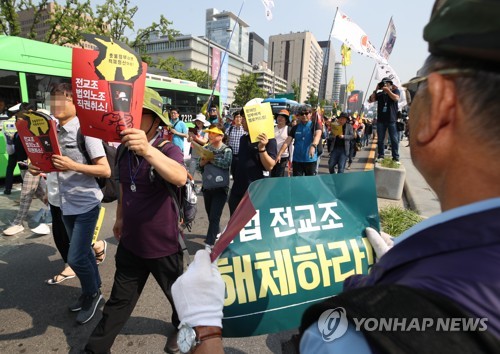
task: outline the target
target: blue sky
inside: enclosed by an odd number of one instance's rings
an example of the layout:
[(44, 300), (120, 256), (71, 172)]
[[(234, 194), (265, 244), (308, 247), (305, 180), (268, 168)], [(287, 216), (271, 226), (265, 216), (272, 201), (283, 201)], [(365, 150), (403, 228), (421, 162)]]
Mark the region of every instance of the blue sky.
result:
[[(204, 1), (200, 0), (182, 1), (143, 1), (131, 0), (131, 4), (138, 6), (139, 10), (134, 18), (135, 28), (142, 28), (158, 20), (161, 14), (174, 23), (172, 27), (182, 33), (197, 36), (204, 36), (205, 16), (205, 9), (214, 7), (221, 11), (226, 10), (237, 14), (242, 4), (243, 6), (240, 17), (250, 26), (249, 31), (255, 32), (267, 41), (270, 35), (307, 31), (312, 32), (318, 41), (328, 39), (337, 6), (364, 30), (376, 48), (380, 48), (391, 15), (397, 29), (397, 39), (389, 63), (399, 76), (402, 82), (408, 81), (422, 65), (428, 54), (427, 45), (422, 38), (423, 28), (429, 19), (434, 0), (405, 1), (387, 0), (274, 0), (273, 21), (266, 21), (262, 0), (216, 0)], [(352, 59), (353, 64), (347, 67), (347, 80), (354, 76), (356, 89), (366, 91), (373, 69), (374, 61), (353, 52)], [(333, 38), (333, 47), (340, 61), (340, 42)], [(373, 90), (377, 82), (373, 81), (367, 91)], [(103, 0), (92, 0), (93, 4), (100, 4)]]

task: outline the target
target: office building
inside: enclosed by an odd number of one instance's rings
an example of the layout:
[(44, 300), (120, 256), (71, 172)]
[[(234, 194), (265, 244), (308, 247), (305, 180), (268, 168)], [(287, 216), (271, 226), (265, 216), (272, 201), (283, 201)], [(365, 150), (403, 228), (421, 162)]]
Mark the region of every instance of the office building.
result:
[(330, 104), (333, 100), (334, 82), (335, 58), (335, 53), (331, 41), (322, 41), (318, 42), (323, 51), (323, 62), (321, 79), (319, 91), (318, 96), (320, 101), (323, 100), (327, 100)]
[(258, 65), (263, 62), (267, 63), (268, 55), (268, 44), (264, 40), (264, 39), (259, 36), (254, 32), (251, 32), (249, 36), (249, 50), (248, 61), (253, 65)]
[(249, 38), (248, 25), (240, 18), (232, 12), (225, 11), (219, 12), (216, 8), (206, 9), (206, 16), (205, 37), (221, 46), (223, 48), (228, 47), (228, 50), (234, 54), (239, 56), (245, 60), (248, 60)]
[(303, 102), (307, 99), (308, 94), (313, 88), (317, 96), (319, 92), (323, 62), (323, 52), (314, 36), (311, 32), (301, 32), (295, 33), (275, 35), (269, 38), (269, 45), (268, 64), (270, 69), (275, 72), (276, 76), (281, 77), (287, 81), (287, 92), (293, 92), (292, 84), (299, 86), (299, 96), (298, 101)]
[(342, 79), (343, 67), (340, 62), (336, 62), (334, 67), (333, 88), (333, 95), (332, 97), (333, 103), (341, 103), (344, 101), (340, 100), (341, 86)]

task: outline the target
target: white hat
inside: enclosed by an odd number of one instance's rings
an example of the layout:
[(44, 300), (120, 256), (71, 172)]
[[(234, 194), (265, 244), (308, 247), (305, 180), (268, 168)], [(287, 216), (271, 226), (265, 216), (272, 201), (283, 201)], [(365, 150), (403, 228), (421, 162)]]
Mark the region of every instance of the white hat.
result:
[(22, 103), (19, 103), (9, 108), (8, 111), (12, 112), (16, 112), (19, 111), (21, 104)]
[(203, 122), (204, 127), (205, 126), (209, 126), (210, 124), (206, 119), (204, 114), (200, 113), (197, 114), (195, 119), (193, 119), (193, 122), (197, 120)]

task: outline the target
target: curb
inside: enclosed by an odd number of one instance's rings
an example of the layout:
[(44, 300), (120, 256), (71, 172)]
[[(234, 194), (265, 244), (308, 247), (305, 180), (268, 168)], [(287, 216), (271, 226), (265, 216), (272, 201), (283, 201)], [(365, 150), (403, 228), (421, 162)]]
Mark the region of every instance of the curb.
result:
[(416, 192), (412, 191), (412, 188), (405, 177), (405, 179), (403, 191), (403, 197), (406, 201), (408, 203), (409, 209), (410, 209), (414, 211), (420, 215), (420, 211), (417, 206), (415, 199), (415, 193)]

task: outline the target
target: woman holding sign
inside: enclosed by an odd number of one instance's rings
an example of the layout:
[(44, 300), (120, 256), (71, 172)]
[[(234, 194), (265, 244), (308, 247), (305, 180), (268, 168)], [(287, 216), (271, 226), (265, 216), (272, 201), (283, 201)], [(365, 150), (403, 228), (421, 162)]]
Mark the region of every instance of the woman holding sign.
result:
[(229, 171), (232, 159), (232, 150), (222, 142), (224, 135), (223, 127), (213, 124), (204, 132), (208, 133), (208, 137), (209, 143), (206, 148), (212, 154), (202, 154), (198, 163), (199, 169), (202, 174), (202, 188), (204, 197), (205, 207), (209, 221), (209, 226), (207, 232), (205, 243), (207, 248), (211, 248), (214, 244), (217, 235), (220, 231), (219, 226), (221, 216), (227, 198), (229, 186)]

